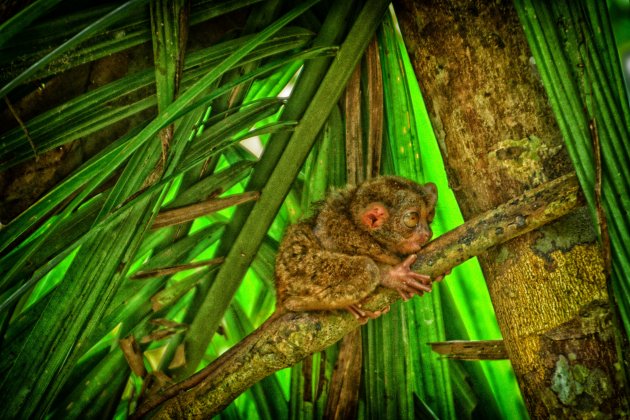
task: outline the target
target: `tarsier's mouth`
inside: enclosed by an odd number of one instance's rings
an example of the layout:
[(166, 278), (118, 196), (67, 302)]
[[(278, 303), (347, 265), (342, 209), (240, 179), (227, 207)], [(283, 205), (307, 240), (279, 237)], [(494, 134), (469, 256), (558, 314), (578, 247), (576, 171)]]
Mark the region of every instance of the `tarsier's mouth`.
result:
[(405, 254), (417, 253), (431, 241), (432, 233), (428, 231), (416, 231), (409, 236), (400, 241), (399, 244), (400, 251)]
[(408, 254), (415, 253), (419, 252), (426, 243), (426, 241), (422, 241), (415, 239), (408, 239), (406, 240), (401, 242), (400, 250), (404, 254)]

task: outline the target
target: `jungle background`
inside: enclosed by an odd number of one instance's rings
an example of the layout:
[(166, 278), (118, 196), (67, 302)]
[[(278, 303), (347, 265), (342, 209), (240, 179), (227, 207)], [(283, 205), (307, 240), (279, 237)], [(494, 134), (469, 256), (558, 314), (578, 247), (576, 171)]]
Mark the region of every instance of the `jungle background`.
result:
[[(3, 417), (124, 418), (147, 396), (171, 381), (184, 379), (245, 337), (274, 311), (273, 271), (275, 251), (286, 226), (299, 220), (329, 189), (385, 173), (438, 184), (439, 200), (433, 233), (438, 236), (517, 193), (575, 170), (588, 205), (569, 222), (588, 219), (587, 227), (568, 235), (556, 224), (541, 235), (551, 235), (554, 251), (568, 254), (588, 242), (589, 252), (598, 255), (559, 280), (579, 284), (584, 277), (600, 279), (598, 291), (610, 292), (620, 343), (629, 326), (628, 177), (630, 115), (624, 77), (630, 54), (630, 5), (623, 1), (537, 2), (418, 2), (421, 6), (372, 0), (287, 2), (277, 0), (84, 2), (40, 0), (33, 2), (5, 2), (0, 9), (0, 112), (0, 248), (1, 394)], [(494, 277), (523, 285), (518, 291), (542, 287), (562, 257), (543, 255), (542, 272), (523, 280), (502, 274), (516, 264), (508, 247), (457, 266), (429, 295), (393, 305), (390, 313), (365, 325), (352, 344), (337, 344), (257, 383), (220, 413), (220, 418), (317, 418), (350, 412), (362, 418), (527, 418), (527, 410), (587, 410), (584, 404), (611, 398), (604, 389), (567, 354), (566, 371), (575, 386), (553, 390), (552, 404), (519, 385), (509, 360), (454, 360), (439, 355), (427, 344), (455, 340), (502, 340), (505, 335), (507, 355), (516, 360), (519, 338), (503, 320), (518, 306)], [(507, 174), (487, 192), (466, 184), (465, 177), (494, 180), (471, 158), (453, 159), (461, 135), (482, 140), (493, 167)], [(476, 73), (466, 57), (482, 50), (490, 54), (479, 58), (507, 74), (477, 100), (462, 75)], [(501, 99), (521, 90), (526, 79), (546, 113), (529, 132), (515, 115), (527, 115), (528, 109), (506, 108)], [(490, 130), (473, 132), (448, 120), (462, 103)], [(353, 350), (352, 371), (335, 369), (344, 345)], [(577, 302), (575, 313), (591, 300), (567, 293)], [(548, 376), (564, 372), (557, 356)], [(500, 156), (507, 156), (519, 166), (501, 166)], [(477, 29), (492, 22), (497, 26), (487, 33)], [(452, 103), (440, 102), (439, 93), (448, 94)], [(478, 49), (470, 34), (480, 33)], [(500, 61), (501, 52), (515, 61)]]

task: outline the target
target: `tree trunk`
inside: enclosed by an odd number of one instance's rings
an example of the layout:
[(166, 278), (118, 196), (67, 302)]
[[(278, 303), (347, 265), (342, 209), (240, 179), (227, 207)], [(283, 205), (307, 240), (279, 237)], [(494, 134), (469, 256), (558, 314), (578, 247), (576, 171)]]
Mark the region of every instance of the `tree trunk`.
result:
[[(451, 184), (466, 220), (492, 208), (529, 188), (573, 170), (542, 85), (531, 63), (528, 45), (512, 3), (507, 1), (489, 2), (463, 0), (423, 1), (402, 0), (395, 4), (401, 28), (441, 149)], [(587, 210), (582, 208), (557, 222), (493, 248), (480, 258), (502, 333), (527, 406), (532, 417), (569, 416), (581, 417), (603, 413), (618, 417), (628, 407), (615, 345), (615, 333), (600, 249)]]

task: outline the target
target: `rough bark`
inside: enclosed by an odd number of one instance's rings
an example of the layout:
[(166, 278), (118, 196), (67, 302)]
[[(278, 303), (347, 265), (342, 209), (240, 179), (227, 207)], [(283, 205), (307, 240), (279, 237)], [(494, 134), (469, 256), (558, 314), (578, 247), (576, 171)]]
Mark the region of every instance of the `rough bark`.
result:
[[(151, 410), (163, 403), (162, 407), (155, 413), (155, 418), (207, 418), (219, 412), (241, 393), (258, 381), (278, 370), (293, 365), (312, 353), (323, 350), (343, 337), (359, 325), (354, 317), (345, 311), (285, 313), (271, 318), (258, 329), (203, 370), (185, 381), (149, 398), (136, 412), (135, 417), (144, 416)], [(428, 244), (414, 265), (416, 271), (435, 276), (445, 272), (449, 268), (485, 251), (489, 248), (537, 228), (568, 213), (578, 205), (578, 187), (576, 177), (569, 175), (545, 184), (469, 221)], [(369, 310), (381, 309), (399, 299), (399, 295), (390, 289), (381, 289), (363, 305)]]
[[(405, 41), (440, 145), (451, 183), (465, 218), (470, 218), (531, 187), (573, 170), (542, 86), (530, 59), (528, 46), (512, 3), (507, 1), (487, 2), (463, 0), (401, 1), (394, 5)], [(501, 330), (527, 406), (532, 417), (609, 415), (620, 416), (627, 406), (614, 340), (615, 333), (608, 297), (601, 253), (587, 212), (582, 208), (556, 223), (492, 249), (480, 257)]]

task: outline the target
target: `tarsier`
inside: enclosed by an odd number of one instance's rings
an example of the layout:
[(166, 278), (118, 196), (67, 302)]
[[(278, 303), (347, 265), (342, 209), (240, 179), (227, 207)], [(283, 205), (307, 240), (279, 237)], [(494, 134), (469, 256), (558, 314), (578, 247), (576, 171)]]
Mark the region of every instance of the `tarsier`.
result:
[(400, 177), (382, 176), (368, 181), (357, 187), (348, 187), (329, 196), (315, 216), (308, 220), (289, 227), (280, 245), (276, 262), (276, 285), (279, 310), (299, 311), (344, 309), (350, 312), (361, 322), (377, 317), (388, 310), (368, 311), (362, 307), (362, 301), (380, 285), (397, 291), (404, 300), (431, 291), (431, 277), (416, 273), (410, 268), (421, 248), (432, 236), (430, 225), (434, 217), (437, 194), (436, 186), (432, 183), (421, 185)]
[[(423, 186), (400, 177), (385, 176), (370, 180), (357, 187), (350, 187), (331, 194), (311, 219), (289, 227), (280, 245), (276, 261), (277, 308), (275, 313), (258, 329), (192, 378), (172, 386), (161, 394), (141, 406), (135, 416), (140, 417), (164, 401), (197, 384), (245, 348), (255, 343), (273, 321), (287, 311), (347, 310), (363, 323), (386, 312), (388, 308), (372, 311), (362, 308), (362, 301), (381, 286), (396, 290), (404, 300), (431, 291), (431, 280), (429, 276), (413, 272), (410, 268), (422, 247), (432, 236), (430, 225), (434, 216), (437, 191), (434, 184), (428, 183)], [(439, 276), (433, 280), (439, 280), (444, 276)]]

